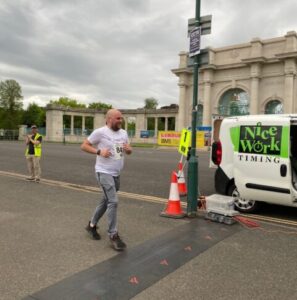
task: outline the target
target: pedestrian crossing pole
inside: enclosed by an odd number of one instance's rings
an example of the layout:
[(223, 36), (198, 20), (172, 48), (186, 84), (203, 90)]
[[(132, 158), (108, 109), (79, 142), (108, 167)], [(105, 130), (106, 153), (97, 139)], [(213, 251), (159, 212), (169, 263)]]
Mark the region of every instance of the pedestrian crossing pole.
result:
[[(192, 54), (194, 57), (194, 64), (193, 87), (193, 101), (192, 110), (191, 143), (190, 156), (189, 160), (188, 171), (188, 185), (187, 208), (187, 217), (197, 217), (198, 195), (198, 158), (196, 155), (196, 132), (198, 109), (198, 55), (200, 51), (200, 35), (198, 30), (198, 38), (197, 35), (197, 30), (194, 38), (195, 40), (199, 39), (198, 51), (195, 55), (195, 50)], [(191, 38), (192, 33), (195, 34), (194, 30), (199, 28), (200, 22), (200, 0), (196, 0), (195, 28), (190, 34), (190, 56), (192, 43)]]

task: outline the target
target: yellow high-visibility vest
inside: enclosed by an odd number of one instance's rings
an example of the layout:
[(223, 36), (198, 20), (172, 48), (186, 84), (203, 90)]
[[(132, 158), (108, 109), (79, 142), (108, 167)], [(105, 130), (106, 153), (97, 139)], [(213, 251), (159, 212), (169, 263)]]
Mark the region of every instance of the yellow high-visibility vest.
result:
[[(34, 152), (35, 154), (33, 155), (40, 157), (41, 157), (42, 150), (41, 143), (40, 143), (36, 145), (34, 143), (33, 147), (34, 145)], [(41, 135), (37, 133), (36, 134), (34, 138), (34, 141), (36, 141)], [(29, 146), (28, 144), (25, 155), (29, 155)]]

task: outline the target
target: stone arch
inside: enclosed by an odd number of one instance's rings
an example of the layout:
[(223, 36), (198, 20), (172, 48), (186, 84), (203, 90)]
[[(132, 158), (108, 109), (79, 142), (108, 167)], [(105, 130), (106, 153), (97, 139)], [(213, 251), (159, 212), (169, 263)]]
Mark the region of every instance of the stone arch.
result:
[(235, 85), (229, 84), (220, 89), (219, 92), (217, 92), (214, 98), (215, 100), (214, 102), (215, 110), (218, 105), (219, 105), (219, 101), (223, 94), (227, 91), (234, 88), (238, 88), (243, 90), (250, 95), (249, 90), (245, 85), (238, 83)]
[(250, 98), (246, 88), (245, 88), (240, 85), (235, 85), (237, 86), (230, 86), (221, 91), (220, 95), (217, 100), (216, 112), (220, 115), (231, 116), (241, 115), (245, 115), (249, 114), (249, 110)]
[(284, 112), (284, 108), (283, 106), (284, 100), (279, 97), (272, 96), (265, 100), (263, 104), (261, 106), (261, 112), (264, 114), (269, 114), (269, 112), (272, 108), (267, 107), (270, 105), (273, 107), (274, 106), (281, 105), (281, 107), (277, 108), (280, 111), (278, 112), (271, 112), (270, 114), (280, 114)]

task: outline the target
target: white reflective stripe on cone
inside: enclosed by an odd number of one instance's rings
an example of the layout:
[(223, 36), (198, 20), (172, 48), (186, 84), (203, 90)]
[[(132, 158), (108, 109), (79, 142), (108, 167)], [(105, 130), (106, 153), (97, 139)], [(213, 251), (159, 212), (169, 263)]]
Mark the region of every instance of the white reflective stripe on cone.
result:
[(180, 201), (178, 188), (178, 184), (176, 183), (171, 183), (171, 185), (169, 197), (169, 201)]

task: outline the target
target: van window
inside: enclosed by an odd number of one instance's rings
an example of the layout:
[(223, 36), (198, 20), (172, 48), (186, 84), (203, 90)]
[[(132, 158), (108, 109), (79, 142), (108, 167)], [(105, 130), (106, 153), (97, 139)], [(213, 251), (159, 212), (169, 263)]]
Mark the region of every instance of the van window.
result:
[(213, 142), (218, 142), (219, 140), (220, 129), (222, 121), (222, 119), (218, 119), (214, 121), (213, 126)]
[(291, 125), (290, 128), (290, 138), (291, 146), (290, 144), (291, 157), (293, 157), (297, 159), (297, 125)]

